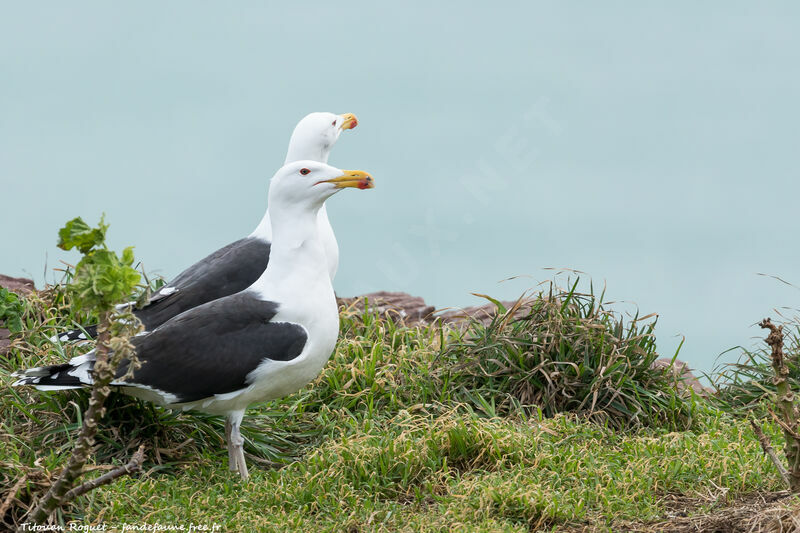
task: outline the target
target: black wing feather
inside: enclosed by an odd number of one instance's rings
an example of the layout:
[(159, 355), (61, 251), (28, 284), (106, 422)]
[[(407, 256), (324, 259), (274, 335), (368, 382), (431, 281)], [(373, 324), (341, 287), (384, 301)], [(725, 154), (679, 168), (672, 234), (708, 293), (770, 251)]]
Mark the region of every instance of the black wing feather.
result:
[(234, 242), (218, 250), (185, 270), (165, 286), (177, 289), (174, 293), (162, 297), (157, 292), (150, 303), (135, 313), (149, 331), (154, 329), (173, 317), (187, 310), (217, 299), (240, 292), (252, 285), (266, 269), (270, 253), (270, 244), (262, 240), (249, 237)]
[[(178, 403), (200, 400), (211, 396), (235, 391), (245, 387), (247, 375), (266, 359), (288, 361), (300, 355), (307, 340), (307, 331), (299, 324), (270, 322), (278, 311), (278, 304), (260, 300), (247, 291), (207, 303), (181, 314), (150, 333), (133, 339), (141, 365), (126, 382), (143, 385), (176, 395)], [(118, 377), (127, 371), (127, 361), (120, 366)]]

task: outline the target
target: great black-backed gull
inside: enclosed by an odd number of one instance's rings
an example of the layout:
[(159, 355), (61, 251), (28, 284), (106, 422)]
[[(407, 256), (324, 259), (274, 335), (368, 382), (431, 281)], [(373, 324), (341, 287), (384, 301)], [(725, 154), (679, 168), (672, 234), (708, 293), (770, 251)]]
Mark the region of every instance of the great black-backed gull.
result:
[[(371, 175), (361, 171), (340, 170), (319, 162), (302, 161), (284, 165), (272, 179), (269, 191), (270, 217), (273, 237), (270, 261), (265, 271), (245, 290), (193, 308), (132, 339), (141, 365), (128, 380), (113, 382), (123, 392), (173, 409), (194, 410), (225, 416), (230, 468), (247, 477), (240, 426), (245, 410), (251, 404), (287, 395), (299, 389), (317, 376), (332, 353), (338, 336), (339, 317), (317, 216), (326, 199), (345, 187), (373, 188)], [(43, 390), (79, 388), (92, 382), (93, 350), (64, 364), (22, 370), (13, 375), (19, 379), (12, 385), (31, 385)], [(117, 377), (125, 376), (127, 360), (119, 366)]]
[[(272, 232), (268, 208), (257, 228), (247, 237), (234, 242), (216, 251), (189, 267), (152, 295), (147, 304), (134, 312), (147, 329), (152, 329), (184, 311), (213, 300), (241, 291), (251, 285), (264, 271), (269, 261)], [(330, 152), (342, 131), (356, 127), (358, 121), (355, 115), (349, 113), (340, 115), (324, 112), (317, 112), (306, 115), (293, 130), (284, 164), (305, 160), (327, 163)], [(338, 266), (339, 250), (324, 204), (317, 216), (330, 278), (334, 278)], [(88, 326), (85, 330), (75, 329), (55, 335), (51, 340), (65, 342), (85, 339), (96, 336), (96, 326)]]

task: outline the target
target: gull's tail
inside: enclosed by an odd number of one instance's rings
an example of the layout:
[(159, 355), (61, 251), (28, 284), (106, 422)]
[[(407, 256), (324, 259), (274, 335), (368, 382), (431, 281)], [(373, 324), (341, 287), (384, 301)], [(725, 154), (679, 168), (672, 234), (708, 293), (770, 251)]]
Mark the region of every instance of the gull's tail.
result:
[[(64, 342), (70, 342), (88, 340), (96, 338), (97, 334), (97, 324), (70, 330), (51, 336), (49, 340), (53, 343)], [(136, 302), (132, 301), (116, 305), (117, 311), (123, 311), (132, 309)], [(174, 289), (170, 291), (163, 291), (164, 294), (154, 296), (151, 301), (156, 301), (176, 291)]]
[(61, 342), (69, 342), (93, 339), (97, 334), (97, 325), (91, 325), (81, 329), (74, 329), (59, 333), (50, 337), (50, 341), (54, 343)]
[(94, 354), (91, 352), (72, 359), (69, 363), (32, 368), (18, 371), (11, 374), (12, 377), (18, 378), (11, 386), (33, 386), (39, 390), (59, 390), (81, 388), (92, 383), (90, 372), (94, 362)]

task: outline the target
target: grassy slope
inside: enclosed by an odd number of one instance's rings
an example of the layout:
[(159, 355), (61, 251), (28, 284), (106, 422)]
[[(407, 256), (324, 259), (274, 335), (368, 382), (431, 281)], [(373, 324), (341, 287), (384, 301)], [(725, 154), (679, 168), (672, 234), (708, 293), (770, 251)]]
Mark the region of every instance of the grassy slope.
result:
[[(135, 479), (126, 478), (81, 497), (60, 519), (94, 523), (150, 522), (223, 524), (224, 530), (447, 531), (460, 527), (479, 531), (523, 531), (591, 525), (602, 529), (632, 522), (643, 524), (669, 518), (675, 498), (688, 500), (693, 514), (723, 505), (744, 494), (780, 490), (779, 478), (764, 457), (746, 422), (703, 402), (688, 406), (687, 430), (659, 427), (614, 428), (613, 424), (587, 421), (585, 415), (561, 414), (546, 419), (537, 411), (493, 408), (508, 401), (457, 387), (458, 375), (441, 372), (447, 330), (403, 328), (368, 316), (364, 319), (346, 318), (336, 354), (317, 381), (295, 395), (249, 411), (245, 431), (251, 456), (251, 480), (244, 484), (228, 471), (218, 418), (170, 413), (121, 398), (110, 407), (106, 437), (98, 452), (103, 461), (122, 462), (141, 440), (150, 445), (147, 473)], [(14, 481), (26, 473), (32, 481), (18, 495), (25, 502), (44, 476), (54, 474), (69, 450), (70, 429), (78, 423), (78, 405), (85, 401), (80, 393), (43, 393), (27, 390), (12, 390), (0, 399), (0, 500)], [(69, 354), (56, 354), (44, 340), (54, 323), (63, 322), (63, 310), (37, 304), (27, 314), (27, 332), (1, 364), (0, 380), (6, 388), (13, 368), (61, 360)], [(781, 445), (775, 428), (770, 429), (776, 448)], [(487, 390), (498, 394), (496, 379)]]
[(527, 530), (530, 525), (544, 526), (588, 521), (599, 525), (622, 520), (654, 521), (665, 516), (666, 508), (659, 503), (668, 493), (707, 498), (709, 494), (722, 495), (721, 486), (730, 489), (729, 496), (778, 487), (778, 482), (744, 425), (710, 418), (706, 434), (646, 432), (638, 435), (621, 435), (564, 417), (542, 422), (479, 419), (468, 413), (453, 412), (433, 417), (405, 412), (386, 419), (353, 420), (341, 413), (339, 435), (331, 435), (301, 460), (279, 470), (257, 470), (246, 485), (222, 468), (220, 454), (208, 454), (174, 475), (151, 475), (142, 480), (126, 480), (86, 497), (85, 519), (103, 519), (111, 522), (140, 520), (221, 523), (228, 529), (312, 529), (350, 525), (366, 529), (438, 530), (460, 524), (486, 529)]
[(778, 482), (745, 425), (709, 417), (705, 434), (645, 432), (637, 435), (621, 435), (564, 417), (541, 422), (482, 419), (458, 410), (436, 416), (403, 412), (391, 418), (354, 420), (346, 413), (335, 413), (340, 425), (316, 449), (282, 469), (257, 469), (245, 485), (224, 468), (222, 454), (211, 451), (169, 474), (153, 473), (138, 480), (128, 479), (91, 493), (74, 512), (84, 520), (117, 523), (125, 521), (224, 523), (226, 530), (309, 529), (354, 526), (359, 530), (433, 530), (463, 524), (487, 530), (526, 531), (530, 525), (544, 526), (586, 521), (600, 525), (622, 520), (648, 521), (663, 518), (667, 509), (660, 503), (669, 493), (704, 498), (711, 494), (723, 497), (722, 486), (730, 490), (728, 497), (778, 487)]

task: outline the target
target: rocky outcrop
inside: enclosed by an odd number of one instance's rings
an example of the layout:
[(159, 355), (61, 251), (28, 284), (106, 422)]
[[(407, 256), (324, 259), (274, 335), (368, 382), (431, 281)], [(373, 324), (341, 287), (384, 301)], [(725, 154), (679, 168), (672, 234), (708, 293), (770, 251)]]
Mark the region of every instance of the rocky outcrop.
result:
[(435, 308), (426, 304), (423, 298), (412, 296), (406, 293), (381, 291), (350, 298), (338, 298), (339, 307), (357, 312), (362, 312), (367, 308), (373, 311), (377, 310), (382, 317), (389, 317), (407, 324), (429, 321), (431, 316), (434, 312)]
[(677, 359), (673, 362), (671, 358), (662, 358), (653, 362), (652, 367), (658, 369), (667, 369), (676, 380), (676, 386), (679, 391), (686, 391), (690, 389), (696, 393), (702, 395), (709, 395), (714, 394), (714, 389), (704, 386), (693, 373), (688, 364)]
[[(427, 304), (423, 298), (400, 292), (391, 292), (381, 291), (350, 298), (337, 298), (341, 309), (363, 312), (366, 307), (384, 317), (389, 317), (409, 325), (420, 323), (428, 324), (437, 321), (456, 325), (466, 323), (472, 318), (488, 324), (495, 312), (494, 304), (461, 308), (446, 308), (438, 310), (433, 306)], [(510, 308), (517, 302), (513, 301), (501, 301), (506, 308)], [(522, 314), (527, 310), (528, 306), (523, 304), (517, 313)]]
[[(491, 303), (479, 306), (473, 306), (462, 308), (448, 308), (437, 311), (434, 317), (445, 323), (456, 325), (463, 325), (468, 324), (470, 320), (476, 320), (486, 325), (490, 323), (496, 312), (496, 306)], [(531, 300), (523, 300), (515, 311), (514, 316), (518, 317), (526, 315), (530, 309), (530, 304)], [(517, 301), (499, 301), (505, 308), (510, 310), (513, 306), (517, 304)]]
[(32, 280), (25, 278), (16, 278), (7, 276), (0, 274), (0, 288), (4, 288), (20, 294), (26, 294), (35, 290), (34, 282)]
[(10, 334), (9, 330), (4, 328), (0, 328), (0, 356), (6, 353), (11, 342), (10, 339)]

